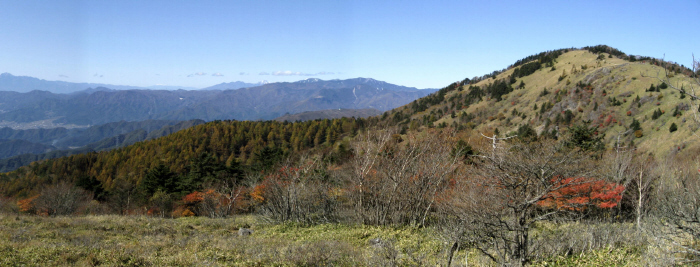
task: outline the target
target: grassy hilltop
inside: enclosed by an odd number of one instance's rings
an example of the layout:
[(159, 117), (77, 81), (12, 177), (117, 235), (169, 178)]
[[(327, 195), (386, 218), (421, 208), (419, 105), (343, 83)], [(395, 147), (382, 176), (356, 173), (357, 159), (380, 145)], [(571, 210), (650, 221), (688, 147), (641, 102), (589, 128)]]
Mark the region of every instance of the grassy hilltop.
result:
[[(475, 83), (463, 84), (444, 94), (444, 101), (416, 113), (411, 104), (393, 111), (410, 114), (410, 120), (427, 121), (430, 126), (458, 126), (463, 123), (479, 132), (491, 133), (497, 128), (502, 135), (516, 131), (522, 125), (529, 125), (539, 133), (557, 128), (563, 133), (570, 125), (585, 123), (590, 126), (598, 126), (599, 134), (605, 134), (605, 143), (608, 148), (614, 147), (619, 138), (620, 146), (632, 144), (641, 150), (661, 156), (682, 150), (689, 155), (696, 154), (700, 147), (692, 135), (698, 128), (694, 115), (698, 107), (690, 104), (690, 99), (670, 87), (661, 85), (666, 81), (677, 88), (691, 89), (692, 81), (680, 68), (669, 71), (668, 77), (664, 68), (656, 65), (661, 61), (651, 59), (630, 61), (605, 53), (594, 53), (588, 50), (565, 50), (549, 64), (545, 64), (531, 74), (510, 80), (517, 67), (509, 68), (495, 75), (487, 75)], [(485, 88), (504, 80), (513, 90), (500, 96), (500, 101), (485, 93), (475, 94), (471, 88)], [(635, 136), (635, 131), (629, 131), (633, 120), (637, 120), (641, 129), (641, 136)], [(660, 110), (664, 113), (658, 118), (652, 119), (656, 110)], [(669, 128), (675, 122), (678, 131), (670, 132)], [(664, 88), (651, 92), (647, 91), (653, 86)]]

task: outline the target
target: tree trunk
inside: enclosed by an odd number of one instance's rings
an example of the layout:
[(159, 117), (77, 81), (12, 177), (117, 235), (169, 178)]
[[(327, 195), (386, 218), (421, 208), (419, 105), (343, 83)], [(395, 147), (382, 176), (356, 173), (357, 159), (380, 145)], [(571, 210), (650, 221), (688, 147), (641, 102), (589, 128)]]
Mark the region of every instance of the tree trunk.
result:
[(636, 219), (637, 229), (641, 231), (641, 217), (643, 201), (643, 181), (642, 179), (643, 175), (643, 171), (640, 171), (639, 177), (637, 185), (638, 189), (638, 200), (636, 212), (637, 217)]
[(448, 257), (447, 267), (450, 267), (453, 259), (454, 253), (459, 247), (459, 242), (457, 241), (459, 240), (455, 241), (451, 248), (449, 252)]

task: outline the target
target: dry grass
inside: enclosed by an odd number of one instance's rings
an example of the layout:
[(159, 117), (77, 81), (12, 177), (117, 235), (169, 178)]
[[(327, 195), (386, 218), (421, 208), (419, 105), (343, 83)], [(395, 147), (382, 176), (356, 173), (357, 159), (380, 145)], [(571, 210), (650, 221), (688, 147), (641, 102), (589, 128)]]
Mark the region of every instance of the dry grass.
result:
[[(308, 227), (285, 224), (272, 225), (261, 223), (253, 216), (245, 216), (234, 219), (185, 218), (175, 219), (164, 219), (148, 217), (128, 217), (112, 215), (75, 217), (51, 217), (0, 215), (0, 266), (176, 266), (355, 266), (372, 265), (371, 262), (393, 263), (401, 265), (433, 265), (442, 244), (428, 238), (425, 231), (408, 228), (387, 228), (330, 224)], [(395, 257), (388, 259), (376, 255), (383, 255), (381, 249), (368, 244), (368, 239), (380, 238), (395, 251)], [(238, 237), (237, 228), (250, 227), (255, 231), (252, 236)]]
[[(185, 218), (173, 219), (113, 215), (70, 217), (52, 217), (0, 215), (0, 266), (290, 266), (444, 266), (448, 244), (432, 228), (384, 227), (357, 225), (328, 224), (306, 227), (290, 224), (265, 224), (253, 216), (241, 216), (234, 219)], [(627, 225), (603, 225), (569, 224), (546, 226), (539, 236), (550, 239), (551, 248), (543, 251), (543, 258), (535, 266), (569, 265), (612, 266), (631, 266), (638, 263), (643, 251)], [(493, 264), (476, 251), (460, 249), (455, 255), (453, 266), (463, 266), (466, 255), (470, 266), (485, 266)], [(239, 237), (236, 230), (240, 227), (250, 227), (255, 231), (252, 236)], [(369, 241), (378, 238), (383, 241), (373, 246)]]
[[(662, 82), (658, 78), (664, 77), (664, 70), (660, 67), (641, 62), (629, 62), (616, 58), (606, 58), (600, 61), (596, 60), (597, 55), (584, 50), (577, 50), (562, 54), (558, 59), (554, 71), (545, 66), (531, 75), (518, 79), (515, 85), (519, 84), (521, 80), (526, 84), (525, 89), (516, 89), (503, 97), (501, 102), (486, 99), (456, 112), (458, 114), (464, 111), (470, 114), (484, 113), (483, 123), (476, 127), (476, 132), (487, 132), (497, 128), (502, 134), (517, 130), (519, 124), (530, 123), (535, 130), (545, 125), (544, 120), (532, 120), (538, 116), (533, 107), (536, 103), (539, 108), (546, 102), (558, 103), (553, 92), (566, 89), (570, 94), (561, 98), (562, 102), (573, 102), (575, 107), (567, 107), (562, 110), (571, 109), (577, 117), (573, 121), (597, 119), (599, 114), (612, 115), (617, 122), (601, 128), (600, 132), (606, 134), (605, 143), (608, 148), (614, 145), (618, 134), (626, 131), (633, 119), (640, 121), (644, 136), (636, 139), (631, 131), (621, 138), (624, 142), (634, 141), (635, 145), (642, 150), (661, 156), (679, 152), (678, 150), (691, 152), (700, 149), (700, 145), (691, 130), (699, 126), (694, 120), (693, 111), (684, 111), (682, 116), (678, 117), (671, 116), (676, 105), (682, 102), (688, 103), (690, 98), (680, 99), (680, 93), (670, 88), (655, 92), (644, 92), (652, 84), (658, 85)], [(590, 82), (594, 88), (594, 93), (589, 99), (581, 98), (574, 94), (577, 82)], [(674, 86), (689, 88), (690, 80), (681, 74), (677, 74), (669, 80)], [(654, 98), (639, 107), (633, 101), (636, 96)], [(436, 121), (435, 125), (445, 122), (450, 126), (454, 120), (448, 114)], [(652, 114), (657, 108), (667, 112), (656, 120), (651, 120)], [(413, 118), (419, 118), (433, 110), (445, 108), (437, 104)], [(623, 103), (619, 106), (613, 106), (608, 103), (608, 97), (614, 97)], [(496, 117), (502, 112), (508, 120), (489, 120), (484, 118), (491, 116)], [(457, 94), (464, 94), (468, 92), (454, 90), (445, 95), (446, 100)], [(507, 79), (513, 69), (498, 74), (497, 79)], [(495, 79), (488, 79), (475, 84), (482, 87), (492, 83)], [(526, 119), (509, 114), (514, 109), (526, 115)], [(670, 134), (669, 129), (671, 123), (676, 123), (678, 131)], [(539, 96), (545, 87), (551, 93), (546, 96)], [(559, 82), (562, 71), (566, 71), (567, 77)], [(554, 120), (556, 113), (550, 113), (549, 118)], [(627, 110), (634, 110), (631, 116), (627, 116)], [(594, 102), (600, 106), (594, 111)], [(659, 94), (664, 94), (661, 99), (657, 100)], [(583, 112), (577, 112), (580, 106)], [(606, 90), (606, 97), (601, 93)], [(628, 97), (620, 96), (629, 93)], [(580, 68), (587, 65), (586, 69)]]

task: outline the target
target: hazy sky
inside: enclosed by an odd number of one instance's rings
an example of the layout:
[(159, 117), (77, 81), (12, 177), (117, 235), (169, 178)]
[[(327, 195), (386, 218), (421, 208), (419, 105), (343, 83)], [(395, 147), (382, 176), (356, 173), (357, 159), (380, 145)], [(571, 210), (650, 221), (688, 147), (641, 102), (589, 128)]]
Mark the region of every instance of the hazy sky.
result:
[(141, 86), (174, 85), (202, 88), (223, 82), (294, 81), (308, 78), (335, 79), (369, 77), (396, 84), (421, 88), (441, 88), (452, 82), (502, 69), (521, 58), (547, 50), (602, 44), (607, 44), (629, 54), (657, 57), (689, 66), (694, 52), (700, 58), (700, 1), (369, 1), (58, 1), (26, 1), (0, 0), (0, 71), (43, 79)]

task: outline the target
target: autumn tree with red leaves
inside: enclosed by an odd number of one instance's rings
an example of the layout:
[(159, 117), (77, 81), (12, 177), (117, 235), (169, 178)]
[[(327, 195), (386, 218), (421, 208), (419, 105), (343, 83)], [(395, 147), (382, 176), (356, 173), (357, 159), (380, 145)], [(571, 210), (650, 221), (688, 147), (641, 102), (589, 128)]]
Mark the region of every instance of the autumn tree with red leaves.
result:
[(535, 237), (531, 238), (530, 234), (536, 223), (547, 220), (552, 220), (573, 214), (587, 206), (609, 207), (618, 204), (620, 187), (615, 185), (589, 178), (569, 178), (573, 177), (594, 177), (590, 154), (578, 148), (571, 148), (551, 140), (543, 140), (530, 143), (499, 143), (493, 153), (475, 157), (475, 163), (468, 173), (468, 177), (456, 181), (455, 193), (443, 208), (449, 217), (457, 218), (455, 231), (460, 231), (455, 244), (465, 243), (478, 250), (498, 264), (520, 266), (529, 264), (538, 252), (536, 250), (544, 240)]
[(182, 202), (185, 207), (184, 210), (188, 210), (199, 216), (205, 216), (213, 218), (222, 218), (232, 215), (237, 208), (241, 208), (245, 203), (244, 199), (248, 190), (244, 187), (225, 187), (223, 188), (211, 188), (201, 191), (195, 191), (183, 197)]
[(625, 187), (615, 183), (584, 177), (559, 179), (558, 177), (554, 179), (557, 180), (559, 189), (551, 192), (542, 200), (536, 203), (540, 206), (549, 209), (563, 209), (575, 211), (583, 211), (589, 208), (593, 207), (601, 209), (610, 209), (615, 207), (620, 203)]

